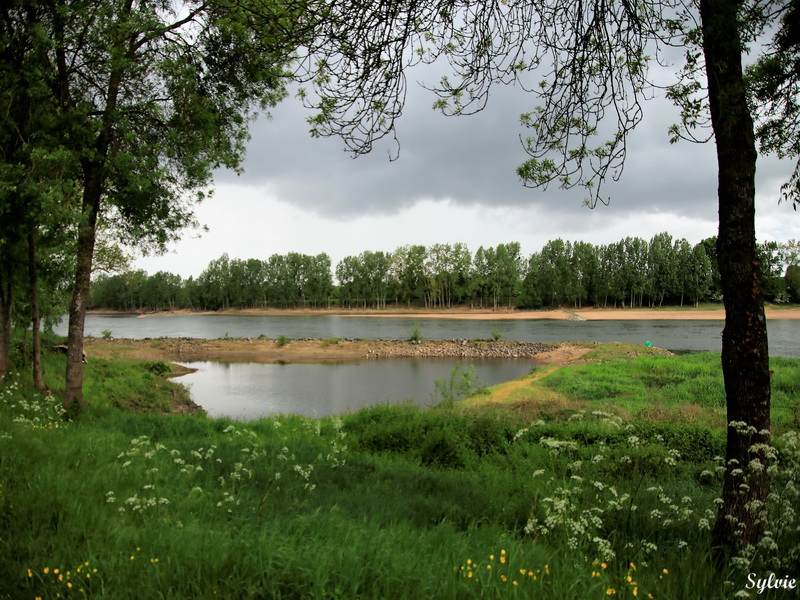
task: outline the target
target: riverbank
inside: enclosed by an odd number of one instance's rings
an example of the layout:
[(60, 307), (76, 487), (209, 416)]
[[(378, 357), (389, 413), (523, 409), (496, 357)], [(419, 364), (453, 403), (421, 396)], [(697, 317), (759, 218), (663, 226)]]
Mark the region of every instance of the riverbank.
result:
[[(498, 320), (570, 320), (574, 321), (605, 320), (724, 320), (725, 312), (721, 305), (704, 305), (698, 308), (691, 307), (637, 308), (633, 309), (609, 308), (560, 309), (544, 310), (519, 310), (506, 308), (500, 309), (458, 307), (438, 309), (421, 309), (417, 308), (401, 309), (396, 308), (386, 309), (308, 309), (304, 308), (288, 309), (233, 309), (211, 312), (183, 310), (143, 313), (139, 315), (143, 318), (154, 318), (166, 316), (211, 314), (219, 315), (268, 316), (327, 316), (350, 317), (404, 318), (435, 319)], [(800, 319), (800, 307), (794, 306), (769, 306), (764, 310), (768, 319)]]
[[(444, 404), (424, 411), (408, 404), (376, 406), (319, 420), (285, 414), (249, 423), (189, 416), (158, 416), (158, 410), (140, 410), (145, 383), (151, 388), (161, 365), (122, 365), (90, 358), (86, 371), (87, 408), (82, 418), (64, 423), (57, 396), (36, 393), (20, 369), (0, 401), (0, 501), (4, 546), (13, 549), (1, 566), (0, 597), (17, 598), (281, 598), (387, 598), (409, 600), (638, 597), (685, 598), (727, 600), (747, 586), (754, 568), (737, 562), (715, 563), (710, 532), (722, 483), (718, 459), (725, 445), (724, 388), (717, 356), (650, 357), (651, 347), (602, 344), (564, 369), (545, 367), (480, 396), (481, 402)], [(767, 565), (798, 551), (795, 473), (790, 469), (776, 470), (768, 512), (777, 550), (765, 549), (759, 557)], [(774, 359), (773, 428), (794, 426), (793, 404), (800, 360)], [(783, 465), (799, 461), (795, 432), (772, 437)], [(45, 354), (46, 381), (63, 377), (64, 355)]]

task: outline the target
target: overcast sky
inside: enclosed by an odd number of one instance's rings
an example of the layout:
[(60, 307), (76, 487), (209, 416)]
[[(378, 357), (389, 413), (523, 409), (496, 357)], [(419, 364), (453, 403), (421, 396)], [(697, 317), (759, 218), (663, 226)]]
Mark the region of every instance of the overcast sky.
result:
[[(137, 258), (134, 265), (152, 274), (162, 269), (185, 277), (199, 275), (209, 262), (226, 252), (231, 258), (267, 258), (271, 255), (295, 252), (309, 254), (328, 253), (334, 265), (344, 257), (368, 250), (390, 252), (405, 244), (466, 243), (473, 254), (477, 248), (518, 241), (526, 257), (556, 238), (602, 244), (633, 236), (649, 239), (663, 230), (693, 243), (717, 234), (716, 162), (713, 144), (668, 143), (667, 127), (678, 120), (676, 108), (658, 99), (645, 104), (645, 119), (628, 142), (629, 156), (620, 182), (604, 184), (611, 205), (589, 209), (583, 205), (583, 190), (564, 191), (553, 185), (545, 191), (525, 188), (514, 171), (527, 158), (519, 140), (526, 132), (519, 124), (519, 115), (534, 108), (533, 98), (518, 88), (494, 88), (486, 111), (473, 116), (445, 117), (431, 108), (434, 97), (412, 83), (405, 112), (396, 125), (401, 147), (399, 159), (389, 161), (390, 142), (378, 144), (371, 154), (355, 158), (343, 151), (343, 143), (335, 138), (311, 139), (305, 119), (311, 114), (295, 98), (289, 98), (273, 110), (271, 119), (261, 118), (253, 124), (243, 176), (221, 171), (216, 176), (215, 195), (196, 208), (196, 216), (209, 230), (201, 235), (189, 232), (163, 256)], [(759, 241), (800, 239), (800, 215), (788, 205), (778, 203), (780, 185), (788, 179), (794, 163), (761, 157), (757, 175), (757, 234)]]

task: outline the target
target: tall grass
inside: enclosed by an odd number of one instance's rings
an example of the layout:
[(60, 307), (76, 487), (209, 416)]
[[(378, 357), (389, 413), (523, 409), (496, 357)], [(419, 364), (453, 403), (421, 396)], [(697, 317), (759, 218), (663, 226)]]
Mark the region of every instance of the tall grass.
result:
[[(63, 422), (56, 398), (32, 392), (17, 375), (0, 393), (0, 519), (0, 598), (39, 598), (479, 598), (728, 598), (745, 589), (747, 575), (734, 564), (714, 565), (708, 546), (721, 482), (722, 432), (684, 423), (633, 420), (602, 411), (576, 411), (571, 419), (525, 423), (508, 413), (489, 413), (456, 405), (439, 410), (378, 406), (338, 418), (312, 419), (284, 416), (243, 424), (223, 419), (160, 415), (162, 398), (172, 394), (146, 365), (99, 364), (87, 372), (87, 385), (96, 399), (78, 422)], [(640, 382), (659, 381), (660, 388), (680, 388), (680, 373), (643, 364), (624, 368)], [(119, 396), (128, 382), (135, 397), (148, 380), (155, 391), (151, 402), (129, 402)], [(782, 463), (797, 466), (797, 439), (780, 442)], [(774, 534), (779, 555), (788, 558), (798, 543), (781, 531)], [(788, 471), (779, 476), (782, 493), (795, 482)], [(592, 370), (571, 377), (593, 378)]]

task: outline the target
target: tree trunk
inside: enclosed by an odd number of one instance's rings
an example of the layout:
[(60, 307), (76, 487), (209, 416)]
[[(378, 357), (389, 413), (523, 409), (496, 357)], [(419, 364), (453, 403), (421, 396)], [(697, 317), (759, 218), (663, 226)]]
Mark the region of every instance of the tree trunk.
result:
[(44, 391), (46, 387), (42, 376), (41, 353), (40, 328), (41, 323), (38, 296), (38, 284), (37, 277), (35, 232), (32, 230), (28, 232), (28, 263), (31, 309), (32, 337), (32, 370), (34, 388), (39, 391)]
[(8, 266), (0, 278), (0, 383), (3, 382), (10, 369), (10, 341), (11, 331), (12, 297), (11, 270)]
[(722, 341), (722, 367), (725, 384), (728, 422), (726, 460), (721, 504), (714, 530), (715, 547), (735, 551), (760, 541), (764, 530), (760, 507), (766, 502), (770, 481), (767, 471), (766, 447), (770, 440), (770, 380), (766, 324), (761, 287), (761, 276), (755, 242), (755, 183), (756, 153), (752, 118), (747, 105), (741, 64), (742, 46), (735, 32), (739, 31), (737, 16), (741, 0), (701, 0), (700, 5), (710, 108), (718, 159), (719, 232), (717, 250), (726, 315)]
[(102, 167), (95, 163), (84, 165), (83, 221), (79, 229), (75, 279), (69, 311), (68, 342), (64, 406), (68, 413), (73, 415), (80, 412), (85, 403), (82, 393), (83, 355), (83, 336), (87, 301), (89, 292), (92, 263), (94, 249), (97, 218), (102, 190)]

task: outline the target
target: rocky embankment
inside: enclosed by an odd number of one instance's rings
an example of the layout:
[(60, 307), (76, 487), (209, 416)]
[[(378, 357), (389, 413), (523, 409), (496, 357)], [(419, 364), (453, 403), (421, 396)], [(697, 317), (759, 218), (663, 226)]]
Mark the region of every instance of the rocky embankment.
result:
[(556, 344), (535, 343), (512, 341), (463, 340), (443, 340), (435, 341), (429, 340), (416, 342), (410, 341), (377, 341), (366, 349), (365, 358), (435, 357), (454, 358), (529, 358), (552, 349)]
[(85, 348), (89, 357), (122, 358), (149, 360), (193, 361), (198, 360), (233, 360), (263, 362), (311, 362), (416, 357), (422, 358), (433, 357), (474, 359), (483, 358), (531, 358), (539, 354), (551, 351), (559, 345), (548, 343), (534, 343), (496, 340), (422, 340), (418, 341), (331, 339), (302, 339), (278, 340), (250, 338), (205, 340), (201, 339), (174, 338), (145, 339), (141, 340), (87, 338)]

